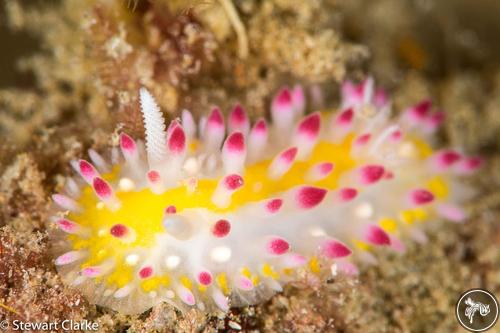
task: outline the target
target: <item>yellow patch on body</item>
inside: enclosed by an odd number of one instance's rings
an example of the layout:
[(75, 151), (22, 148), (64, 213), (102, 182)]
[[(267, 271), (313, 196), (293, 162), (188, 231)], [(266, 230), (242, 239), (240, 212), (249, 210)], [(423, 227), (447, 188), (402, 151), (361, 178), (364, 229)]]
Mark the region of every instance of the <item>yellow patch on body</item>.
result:
[(319, 261), (317, 257), (313, 256), (309, 261), (308, 265), (310, 270), (312, 272), (316, 274), (320, 273), (320, 266)]
[(264, 277), (268, 277), (274, 279), (279, 279), (280, 275), (275, 271), (273, 269), (268, 263), (265, 263), (262, 267), (262, 274)]
[(182, 276), (180, 279), (181, 284), (185, 287), (190, 290), (192, 290), (193, 284), (191, 280), (186, 276)]
[(230, 293), (229, 285), (228, 284), (227, 277), (225, 273), (221, 273), (217, 275), (216, 280), (216, 281), (218, 285), (221, 289), (224, 294), (227, 295)]
[(379, 222), (380, 227), (384, 229), (386, 231), (391, 233), (396, 231), (397, 227), (397, 223), (394, 219), (388, 218), (381, 218)]
[(146, 292), (152, 291), (157, 289), (161, 286), (168, 286), (170, 283), (170, 279), (166, 276), (155, 276), (146, 279), (141, 282), (141, 288)]
[(437, 198), (442, 199), (447, 197), (449, 192), (448, 184), (447, 183), (443, 178), (444, 177), (437, 176), (432, 178), (427, 182), (427, 187)]
[(368, 251), (372, 249), (372, 246), (369, 244), (365, 242), (358, 240), (354, 240), (354, 242), (355, 246), (361, 250), (366, 251)]

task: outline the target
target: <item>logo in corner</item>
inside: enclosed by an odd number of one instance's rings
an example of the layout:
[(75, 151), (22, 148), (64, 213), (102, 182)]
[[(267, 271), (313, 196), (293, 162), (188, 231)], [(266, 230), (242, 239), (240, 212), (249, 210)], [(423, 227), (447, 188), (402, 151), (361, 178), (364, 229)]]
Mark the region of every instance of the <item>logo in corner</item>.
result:
[(499, 303), (493, 294), (486, 290), (482, 289), (471, 289), (462, 294), (456, 305), (456, 315), (459, 322), (464, 328), (471, 332), (485, 332), (494, 326), (498, 319), (499, 313)]

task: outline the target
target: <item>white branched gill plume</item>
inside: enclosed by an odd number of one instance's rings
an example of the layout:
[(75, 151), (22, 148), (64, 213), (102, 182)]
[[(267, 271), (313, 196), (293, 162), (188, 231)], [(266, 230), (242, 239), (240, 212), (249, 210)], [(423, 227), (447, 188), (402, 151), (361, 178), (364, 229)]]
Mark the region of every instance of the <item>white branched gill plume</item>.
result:
[(150, 168), (155, 168), (165, 160), (167, 156), (166, 145), (166, 127), (164, 118), (156, 102), (153, 97), (146, 88), (142, 87), (139, 92), (140, 94), (140, 101), (142, 114), (144, 119), (145, 135), (148, 160)]

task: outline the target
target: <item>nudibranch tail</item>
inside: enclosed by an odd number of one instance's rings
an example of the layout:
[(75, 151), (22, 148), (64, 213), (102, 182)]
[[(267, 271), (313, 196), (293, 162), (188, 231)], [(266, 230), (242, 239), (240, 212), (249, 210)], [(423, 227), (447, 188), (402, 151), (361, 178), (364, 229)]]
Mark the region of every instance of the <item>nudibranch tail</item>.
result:
[(304, 90), (299, 86), (279, 90), (271, 105), (271, 124), (260, 118), (252, 125), (242, 105), (235, 105), (225, 120), (219, 107), (214, 107), (197, 125), (190, 111), (183, 110), (181, 118), (166, 126), (163, 116), (152, 95), (143, 87), (139, 93), (145, 128), (145, 143), (121, 132), (118, 149), (113, 150), (113, 157), (110, 162), (93, 150), (89, 152), (90, 160), (73, 161), (72, 165), (81, 179), (69, 179), (66, 194), (56, 194), (52, 198), (60, 210), (53, 222), (59, 228), (57, 243), (66, 250), (54, 261), (66, 282), (79, 288), (91, 301), (124, 313), (139, 313), (163, 301), (182, 309), (193, 307), (203, 311), (228, 310), (230, 306), (239, 306), (261, 302), (281, 290), (284, 284), (302, 279), (311, 274), (322, 276), (327, 273), (358, 274), (356, 263), (374, 263), (377, 259), (371, 252), (374, 247), (385, 247), (398, 252), (405, 251), (401, 239), (408, 238), (425, 241), (421, 223), (442, 218), (459, 222), (467, 217), (460, 204), (467, 197), (459, 178), (481, 167), (481, 158), (466, 156), (457, 149), (434, 150), (431, 146), (434, 133), (443, 120), (443, 114), (426, 101), (405, 110), (399, 118), (390, 119), (391, 105), (386, 93), (375, 89), (371, 78), (358, 85), (348, 82), (343, 85), (341, 108), (335, 112), (314, 112), (304, 116), (306, 104)]

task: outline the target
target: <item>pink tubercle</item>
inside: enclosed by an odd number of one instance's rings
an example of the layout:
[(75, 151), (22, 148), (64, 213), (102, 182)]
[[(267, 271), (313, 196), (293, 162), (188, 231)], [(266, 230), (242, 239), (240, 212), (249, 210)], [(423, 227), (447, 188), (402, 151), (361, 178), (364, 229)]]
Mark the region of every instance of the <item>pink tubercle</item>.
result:
[(224, 150), (229, 153), (243, 153), (245, 149), (245, 140), (243, 134), (240, 132), (234, 132), (227, 138), (225, 143), (224, 146)]
[(289, 89), (288, 88), (284, 88), (280, 90), (275, 98), (275, 103), (280, 106), (287, 106), (292, 104), (292, 95)]
[(263, 119), (259, 119), (255, 124), (253, 128), (253, 131), (256, 133), (267, 133), (267, 124), (265, 120)]
[(66, 265), (76, 261), (77, 260), (81, 258), (81, 256), (79, 252), (77, 251), (71, 251), (63, 254), (56, 258), (55, 263), (57, 265)]
[(322, 188), (307, 186), (302, 186), (297, 192), (295, 198), (297, 204), (300, 208), (305, 209), (311, 209), (315, 207), (320, 204), (323, 200), (327, 193), (327, 190)]
[(388, 104), (389, 100), (389, 98), (385, 90), (383, 89), (377, 89), (377, 90), (374, 97), (374, 105), (378, 108), (384, 107), (384, 106)]
[(289, 243), (284, 239), (282, 238), (277, 237), (272, 239), (267, 243), (267, 252), (273, 255), (282, 255), (289, 251), (290, 247)]
[(350, 262), (346, 261), (341, 261), (337, 263), (336, 262), (337, 268), (338, 270), (343, 273), (349, 276), (356, 276), (359, 274), (359, 270), (356, 265)]
[(297, 131), (298, 135), (301, 135), (309, 139), (315, 139), (318, 135), (320, 130), (321, 122), (320, 112), (315, 112), (306, 117), (299, 123)]
[(410, 234), (411, 238), (416, 242), (420, 244), (427, 244), (429, 240), (425, 232), (417, 228), (413, 228), (412, 230), (411, 228)]
[(377, 182), (381, 179), (384, 174), (385, 170), (383, 166), (379, 165), (367, 165), (360, 168), (360, 179), (362, 184), (364, 185), (368, 185), (373, 184)]
[(88, 181), (92, 181), (94, 177), (98, 176), (98, 174), (96, 170), (92, 164), (87, 161), (82, 159), (83, 160), (80, 160), (78, 164), (81, 175)]
[(339, 190), (339, 196), (341, 200), (345, 202), (353, 200), (356, 196), (357, 196), (358, 192), (356, 189), (352, 188), (343, 188)]
[(398, 238), (397, 238), (393, 236), (391, 238), (391, 248), (395, 250), (396, 252), (400, 253), (404, 253), (406, 250), (404, 243)]
[(87, 277), (94, 278), (99, 276), (102, 274), (102, 270), (100, 267), (94, 266), (90, 266), (92, 267), (87, 267), (85, 268), (81, 271), (82, 275)]
[(354, 115), (354, 110), (351, 108), (341, 112), (337, 117), (336, 120), (336, 124), (337, 124), (344, 127), (349, 126), (352, 122)]
[(426, 117), (425, 122), (427, 126), (430, 130), (433, 130), (439, 127), (444, 122), (445, 118), (445, 113), (440, 111), (431, 114)]
[(295, 115), (291, 92), (288, 88), (282, 88), (274, 98), (272, 102), (271, 109), (271, 113), (274, 125), (282, 127), (286, 127), (290, 126), (293, 121), (294, 113)]
[(133, 153), (135, 150), (136, 152), (136, 144), (134, 140), (131, 137), (124, 133), (121, 133), (120, 136), (120, 146), (123, 152)]
[(272, 161), (268, 169), (268, 174), (270, 178), (275, 179), (281, 178), (291, 167), (297, 155), (298, 151), (297, 147), (292, 147), (286, 149), (278, 154)]
[(68, 233), (73, 233), (77, 230), (78, 226), (73, 222), (66, 219), (58, 219), (56, 223), (59, 227), (62, 230)]
[(93, 181), (93, 187), (96, 193), (100, 198), (105, 199), (109, 198), (112, 196), (113, 192), (109, 184), (103, 179), (99, 177), (95, 177)]
[(64, 205), (68, 200), (72, 200), (71, 199), (64, 195), (60, 194), (53, 194), (52, 197), (53, 201), (60, 205)]
[(320, 162), (311, 167), (309, 171), (308, 172), (307, 177), (309, 181), (317, 182), (322, 180), (329, 176), (332, 172), (334, 168), (334, 164), (330, 162)]
[(348, 80), (346, 80), (342, 82), (341, 88), (342, 98), (346, 99), (347, 98), (354, 92), (355, 88), (355, 87), (352, 81)]
[(230, 127), (236, 130), (244, 130), (248, 125), (248, 118), (246, 113), (242, 106), (240, 104), (236, 104), (233, 109), (229, 117)]
[(117, 238), (121, 238), (125, 237), (128, 233), (128, 229), (125, 225), (121, 224), (114, 224), (110, 229), (110, 234), (115, 237)]
[(380, 227), (376, 225), (371, 224), (366, 227), (365, 234), (365, 240), (370, 243), (376, 245), (389, 245), (391, 244), (391, 240), (389, 235)]
[(139, 270), (138, 274), (141, 279), (145, 279), (150, 278), (153, 274), (153, 268), (150, 266), (145, 266)]
[(198, 274), (197, 279), (200, 284), (204, 286), (209, 286), (212, 282), (213, 278), (211, 273), (207, 271), (203, 271), (199, 273)]
[(224, 127), (224, 120), (221, 112), (219, 108), (218, 107), (214, 107), (211, 112), (207, 120), (207, 127), (210, 128), (217, 128)]
[(441, 159), (444, 164), (449, 165), (456, 163), (461, 157), (462, 156), (458, 153), (454, 151), (446, 151), (441, 155)]
[(307, 261), (306, 257), (296, 253), (288, 253), (283, 259), (284, 266), (290, 268), (294, 268), (299, 267), (304, 265), (308, 262)]
[(357, 146), (361, 146), (365, 145), (369, 142), (371, 138), (371, 134), (370, 134), (366, 133), (368, 134), (363, 134), (359, 136), (355, 139), (355, 143)]
[(334, 240), (326, 240), (321, 244), (320, 249), (321, 253), (325, 256), (332, 259), (340, 258), (345, 257), (351, 255), (352, 251), (344, 244), (338, 241)]
[(224, 219), (219, 219), (214, 225), (212, 229), (212, 233), (215, 237), (220, 238), (226, 237), (230, 232), (231, 228), (231, 226), (230, 222)]
[(416, 122), (420, 122), (424, 120), (427, 116), (429, 113), (432, 106), (432, 102), (429, 100), (425, 100), (412, 107), (407, 111), (409, 116), (410, 120)]
[(298, 85), (296, 85), (293, 89), (291, 93), (292, 95), (292, 100), (294, 107), (295, 108), (297, 112), (301, 113), (304, 111), (305, 105), (305, 95), (302, 86)]
[(331, 173), (332, 172), (334, 167), (333, 163), (329, 162), (324, 162), (316, 165), (317, 169), (321, 175), (325, 176)]
[(265, 206), (268, 213), (274, 214), (278, 212), (281, 208), (283, 204), (283, 200), (281, 199), (271, 199), (267, 201)]
[(243, 186), (244, 182), (243, 178), (240, 175), (236, 174), (232, 174), (225, 177), (224, 178), (224, 183), (227, 190), (233, 191)]
[(341, 89), (343, 101), (350, 105), (359, 103), (362, 101), (364, 93), (364, 82), (356, 86), (353, 82), (349, 81), (345, 81), (342, 85)]
[(152, 183), (156, 183), (160, 181), (160, 175), (158, 171), (154, 170), (150, 170), (147, 174), (147, 176), (148, 180)]
[(72, 210), (77, 210), (79, 209), (79, 205), (72, 199), (65, 195), (59, 194), (54, 194), (53, 193), (52, 198), (56, 204), (65, 209)]
[(464, 210), (460, 207), (454, 204), (450, 203), (444, 203), (446, 204), (441, 204), (437, 207), (437, 211), (439, 215), (453, 222), (463, 222), (466, 218), (466, 214)]
[(190, 290), (183, 286), (179, 286), (178, 289), (178, 294), (180, 299), (186, 304), (190, 306), (193, 306), (196, 302), (195, 298), (193, 294)]
[(394, 174), (393, 172), (389, 170), (385, 170), (383, 178), (387, 180), (393, 179), (394, 178)]
[(242, 290), (249, 291), (253, 289), (254, 287), (253, 282), (248, 278), (244, 276), (240, 276), (237, 283), (238, 288)]
[(471, 158), (467, 158), (465, 161), (467, 168), (474, 169), (476, 169), (482, 166), (484, 162), (485, 161), (481, 158), (479, 157), (469, 157)]
[(484, 163), (484, 160), (480, 157), (464, 157), (457, 166), (459, 171), (465, 173), (470, 173), (477, 170), (477, 169), (481, 168)]
[(297, 147), (291, 147), (284, 151), (279, 155), (279, 159), (281, 163), (287, 164), (287, 165), (292, 163), (295, 159), (298, 151)]
[(186, 137), (183, 129), (180, 125), (175, 127), (172, 131), (171, 135), (169, 136), (168, 143), (168, 148), (171, 153), (175, 155), (178, 155), (184, 153), (186, 148)]
[(191, 112), (188, 110), (184, 109), (181, 115), (181, 119), (182, 125), (185, 130), (185, 132), (188, 137), (192, 137), (195, 135), (196, 131), (196, 125), (193, 117)]
[(214, 302), (221, 311), (226, 312), (229, 310), (229, 304), (228, 297), (225, 296), (220, 289), (215, 289), (213, 290), (212, 291), (212, 298)]
[(452, 166), (453, 165), (459, 161), (462, 157), (459, 153), (453, 150), (443, 150), (445, 151), (440, 151), (436, 153), (434, 158), (438, 168), (441, 169), (445, 169)]
[(173, 205), (169, 205), (169, 206), (165, 208), (165, 213), (168, 214), (176, 214), (177, 212), (177, 210), (175, 206)]
[(416, 189), (412, 191), (411, 190), (410, 196), (411, 202), (416, 205), (424, 205), (430, 203), (435, 200), (434, 199), (434, 195), (429, 191), (424, 189)]
[(397, 130), (395, 131), (390, 135), (390, 139), (394, 142), (397, 142), (401, 140), (402, 136), (402, 132), (401, 130)]

